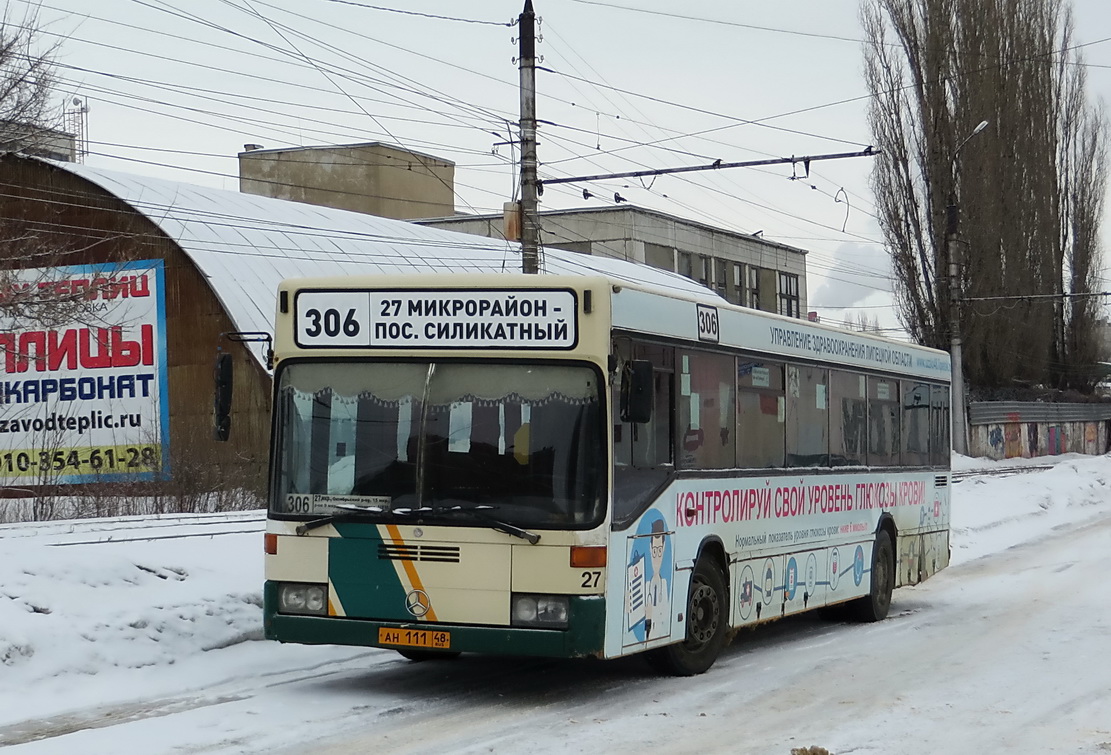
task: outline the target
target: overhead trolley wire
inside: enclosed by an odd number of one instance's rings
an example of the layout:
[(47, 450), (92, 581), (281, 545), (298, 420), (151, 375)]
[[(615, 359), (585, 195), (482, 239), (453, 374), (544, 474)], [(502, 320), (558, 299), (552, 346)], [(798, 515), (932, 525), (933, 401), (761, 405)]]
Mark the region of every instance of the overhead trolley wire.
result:
[(325, 0), (328, 2), (374, 10), (432, 19), (484, 25), (512, 27), (515, 22), (498, 22), (485, 20), (446, 16), (419, 12), (381, 6), (371, 5), (350, 0)]
[[(397, 143), (402, 144), (386, 127), (356, 101), (339, 84), (317, 61), (306, 54), (291, 41), (280, 29), (281, 25), (267, 18), (260, 13), (250, 4), (250, 0), (243, 0), (247, 7), (259, 18), (265, 21), (298, 54), (315, 67), (329, 82), (346, 96)], [(431, 175), (441, 183), (465, 205), (473, 211), (475, 211), (456, 189), (454, 185), (449, 183), (429, 166), (422, 156), (414, 153), (414, 157), (428, 168)], [(222, 0), (227, 4), (233, 7), (239, 7), (227, 0)]]
[[(365, 77), (382, 84), (387, 82), (373, 79), (365, 74), (333, 64), (324, 64), (304, 54), (289, 41), (279, 29), (283, 30), (373, 70), (378, 70), (391, 77), (409, 82), (413, 86), (407, 89), (397, 84), (391, 85), (403, 91), (436, 100), (446, 100), (454, 103), (456, 107), (482, 114), (495, 121), (501, 121), (498, 114), (457, 98), (447, 95), (380, 66), (376, 66), (361, 58), (357, 58), (334, 46), (313, 37), (299, 30), (268, 18), (252, 8), (247, 11), (229, 0), (218, 0), (224, 4), (241, 12), (246, 12), (266, 23), (294, 49), (295, 53), (220, 25), (202, 17), (179, 11), (161, 0), (155, 0), (156, 6), (141, 0), (130, 0), (140, 5), (181, 17), (207, 27), (227, 33), (280, 54), (302, 60), (318, 72), (326, 75), (330, 74), (366, 86), (365, 81), (359, 81), (352, 77)], [(380, 44), (409, 52), (399, 46), (366, 37)], [(285, 10), (261, 1), (264, 6), (283, 11)], [(316, 20), (290, 12), (292, 14), (311, 21)], [(435, 96), (425, 92), (434, 92)]]

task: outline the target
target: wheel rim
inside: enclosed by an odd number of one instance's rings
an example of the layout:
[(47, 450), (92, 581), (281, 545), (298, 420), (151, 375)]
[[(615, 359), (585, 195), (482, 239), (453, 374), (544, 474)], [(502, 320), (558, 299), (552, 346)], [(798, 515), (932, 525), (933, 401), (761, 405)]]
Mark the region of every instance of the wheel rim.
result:
[(720, 599), (716, 591), (710, 585), (698, 580), (693, 586), (692, 594), (689, 603), (687, 627), (687, 644), (694, 649), (706, 645), (714, 636), (718, 630), (720, 611)]
[(889, 586), (892, 574), (890, 560), (886, 550), (881, 550), (874, 568), (875, 574), (875, 588), (876, 590), (875, 601), (878, 607), (885, 608), (888, 604), (890, 600), (890, 593)]

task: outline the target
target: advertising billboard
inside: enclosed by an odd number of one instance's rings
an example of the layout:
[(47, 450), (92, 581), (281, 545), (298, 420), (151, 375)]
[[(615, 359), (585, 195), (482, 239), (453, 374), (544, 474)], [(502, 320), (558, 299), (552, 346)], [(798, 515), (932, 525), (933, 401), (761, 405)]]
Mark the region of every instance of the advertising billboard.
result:
[(134, 262), (6, 271), (0, 290), (0, 484), (20, 486), (148, 480), (169, 475), (167, 359), (164, 273), (161, 259)]

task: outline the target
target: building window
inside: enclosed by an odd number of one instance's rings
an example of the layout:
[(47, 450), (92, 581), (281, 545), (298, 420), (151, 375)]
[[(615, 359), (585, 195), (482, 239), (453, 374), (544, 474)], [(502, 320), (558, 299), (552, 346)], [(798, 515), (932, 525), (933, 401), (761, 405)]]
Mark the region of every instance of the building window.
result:
[(778, 309), (779, 313), (786, 316), (798, 318), (800, 314), (799, 279), (798, 275), (780, 272), (778, 277), (779, 285), (779, 295)]
[(728, 299), (727, 292), (729, 279), (727, 270), (728, 264), (726, 260), (714, 258), (713, 262), (714, 266), (714, 289), (724, 298)]
[(726, 297), (731, 303), (744, 305), (744, 288), (743, 265), (739, 263), (731, 263), (731, 277), (727, 297)]
[(697, 259), (696, 266), (697, 278), (698, 282), (704, 286), (709, 287), (711, 283), (710, 279), (712, 272), (711, 257), (699, 255)]
[(645, 242), (644, 247), (645, 263), (653, 267), (670, 271), (675, 271), (675, 255), (672, 247), (647, 242)]
[(678, 267), (677, 271), (679, 274), (692, 279), (694, 278), (693, 262), (691, 253), (679, 251), (677, 255), (678, 261)]
[(747, 266), (746, 271), (746, 280), (743, 304), (754, 309), (760, 309), (759, 274), (759, 269), (754, 266)]

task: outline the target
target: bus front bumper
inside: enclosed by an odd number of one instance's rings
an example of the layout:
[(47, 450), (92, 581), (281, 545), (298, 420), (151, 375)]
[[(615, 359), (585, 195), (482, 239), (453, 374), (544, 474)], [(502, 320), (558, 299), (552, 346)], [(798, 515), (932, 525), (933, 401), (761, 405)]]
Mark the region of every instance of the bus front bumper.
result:
[(575, 657), (602, 656), (604, 635), (605, 601), (602, 596), (571, 596), (568, 629), (560, 630), (495, 626), (481, 626), (423, 622), (398, 622), (330, 616), (315, 616), (280, 614), (276, 613), (276, 586), (268, 581), (264, 595), (264, 638), (286, 643), (364, 646), (399, 650), (430, 649), (429, 645), (382, 642), (383, 637), (406, 640), (413, 638), (412, 632), (447, 633), (451, 639), (445, 650), (455, 652), (571, 658)]

